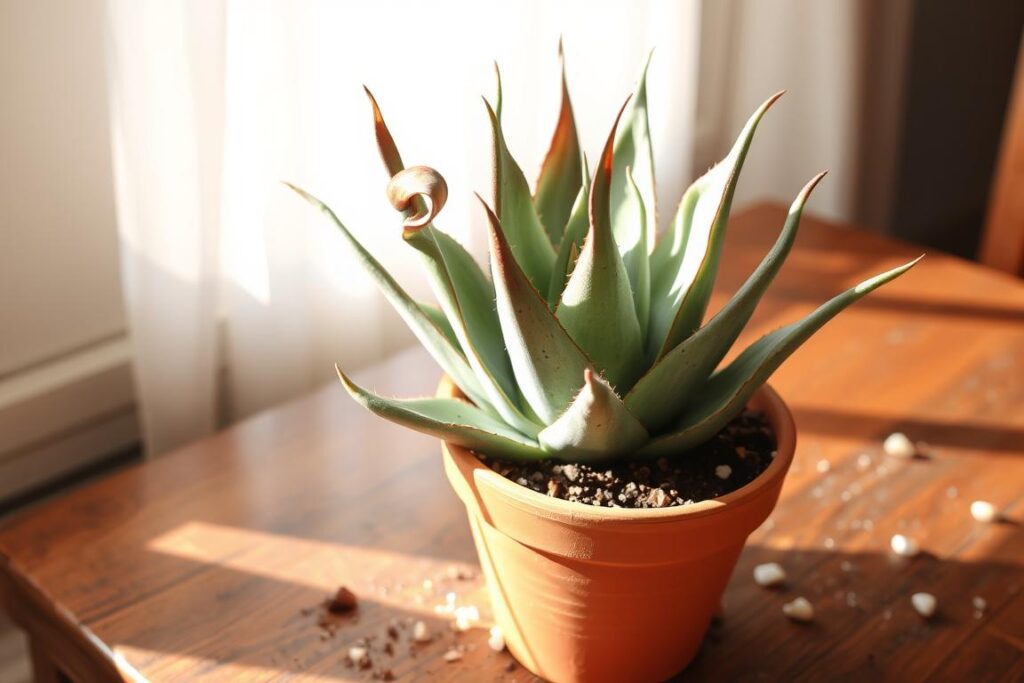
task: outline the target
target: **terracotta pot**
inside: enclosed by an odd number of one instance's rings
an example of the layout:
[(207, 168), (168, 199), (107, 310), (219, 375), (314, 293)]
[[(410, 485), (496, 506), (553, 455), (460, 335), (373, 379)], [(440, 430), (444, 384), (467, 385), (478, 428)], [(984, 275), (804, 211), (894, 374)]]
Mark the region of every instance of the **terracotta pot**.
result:
[[(586, 681), (662, 681), (683, 669), (694, 658), (748, 535), (766, 519), (774, 507), (794, 453), (796, 432), (789, 409), (775, 391), (766, 386), (757, 392), (749, 405), (766, 413), (778, 440), (777, 455), (766, 471), (741, 489), (712, 501), (661, 509), (598, 508), (551, 498), (516, 484), (486, 467), (469, 450), (444, 443), (444, 460), (447, 477), (465, 505), (491, 598), (494, 615), (512, 654), (532, 673), (555, 682)], [(454, 396), (458, 389), (443, 381), (440, 393)]]

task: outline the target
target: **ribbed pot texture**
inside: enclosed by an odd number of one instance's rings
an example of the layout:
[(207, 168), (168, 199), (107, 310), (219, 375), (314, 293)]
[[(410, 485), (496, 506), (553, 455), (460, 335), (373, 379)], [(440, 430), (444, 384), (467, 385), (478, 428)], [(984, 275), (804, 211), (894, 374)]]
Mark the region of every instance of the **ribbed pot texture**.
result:
[[(795, 429), (790, 412), (776, 392), (766, 385), (751, 399), (751, 407), (765, 412), (777, 437), (777, 455), (766, 471), (743, 488), (720, 498), (691, 505), (659, 509), (598, 508), (551, 498), (515, 484), (482, 464), (469, 450), (449, 444), (443, 445), (446, 476), (465, 505), (496, 620), (514, 657), (534, 674), (556, 683), (585, 682), (662, 681), (686, 667), (696, 654), (748, 535), (768, 517), (775, 505), (795, 450)], [(457, 390), (445, 379), (439, 393), (456, 396)]]

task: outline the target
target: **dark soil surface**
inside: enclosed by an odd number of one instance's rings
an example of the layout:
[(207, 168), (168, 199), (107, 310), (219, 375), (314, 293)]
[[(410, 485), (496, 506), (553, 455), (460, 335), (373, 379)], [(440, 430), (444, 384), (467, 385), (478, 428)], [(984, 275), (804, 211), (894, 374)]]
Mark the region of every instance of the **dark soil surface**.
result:
[(481, 460), (493, 470), (525, 487), (561, 499), (595, 506), (633, 508), (655, 508), (689, 504), (715, 498), (736, 490), (753, 480), (767, 468), (775, 454), (776, 440), (766, 419), (761, 412), (747, 411), (733, 420), (712, 440), (674, 458), (640, 462), (622, 462), (594, 465), (579, 463), (571, 464), (550, 460), (528, 463), (516, 463), (480, 455)]

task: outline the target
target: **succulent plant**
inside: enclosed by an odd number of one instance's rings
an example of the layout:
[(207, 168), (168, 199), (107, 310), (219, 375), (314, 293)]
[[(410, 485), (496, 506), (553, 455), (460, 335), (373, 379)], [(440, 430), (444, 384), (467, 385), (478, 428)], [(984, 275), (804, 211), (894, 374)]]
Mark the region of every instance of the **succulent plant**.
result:
[(805, 203), (824, 172), (811, 179), (792, 204), (777, 241), (739, 290), (709, 321), (705, 318), (721, 254), (729, 211), (742, 166), (759, 120), (782, 93), (774, 94), (752, 114), (728, 155), (686, 189), (670, 227), (656, 240), (654, 166), (648, 122), (645, 66), (636, 91), (621, 109), (591, 178), (577, 135), (563, 65), (561, 107), (553, 137), (533, 192), (508, 148), (502, 131), (500, 76), (495, 107), (484, 101), (493, 132), (494, 180), (491, 206), (481, 199), (489, 230), (489, 275), (457, 241), (433, 224), (447, 197), (447, 186), (438, 172), (425, 166), (406, 167), (369, 89), (378, 145), (390, 179), (386, 191), (393, 206), (404, 213), (402, 238), (420, 254), (440, 308), (413, 300), (327, 206), (303, 190), (290, 186), (332, 220), (348, 245), (416, 336), (469, 401), (443, 397), (396, 399), (376, 395), (338, 372), (351, 396), (377, 415), (467, 448), (507, 459), (556, 459), (579, 462), (683, 455), (689, 449), (711, 438), (742, 410), (750, 397), (788, 356), (843, 308), (910, 269), (915, 261), (868, 279), (825, 303), (804, 318), (764, 336), (723, 367), (718, 367), (743, 329), (792, 247)]

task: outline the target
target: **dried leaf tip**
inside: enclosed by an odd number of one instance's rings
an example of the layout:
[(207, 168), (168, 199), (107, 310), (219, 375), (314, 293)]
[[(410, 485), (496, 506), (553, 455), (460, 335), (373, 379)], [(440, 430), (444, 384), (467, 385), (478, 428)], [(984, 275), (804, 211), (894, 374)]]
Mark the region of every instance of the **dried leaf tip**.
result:
[[(445, 205), (448, 194), (447, 184), (441, 174), (431, 167), (419, 165), (411, 167), (395, 174), (387, 185), (387, 197), (394, 208), (407, 214), (403, 221), (403, 226), (406, 230), (417, 231), (431, 223)], [(423, 202), (414, 202), (417, 197), (421, 198)]]
[(384, 120), (379, 106), (374, 96), (368, 87), (364, 85), (364, 90), (371, 105), (374, 121), (374, 130), (379, 152), (388, 172), (391, 177), (403, 170), (404, 165), (394, 140)]

